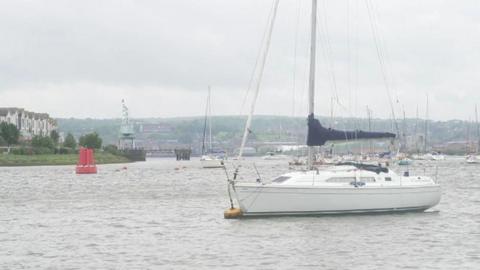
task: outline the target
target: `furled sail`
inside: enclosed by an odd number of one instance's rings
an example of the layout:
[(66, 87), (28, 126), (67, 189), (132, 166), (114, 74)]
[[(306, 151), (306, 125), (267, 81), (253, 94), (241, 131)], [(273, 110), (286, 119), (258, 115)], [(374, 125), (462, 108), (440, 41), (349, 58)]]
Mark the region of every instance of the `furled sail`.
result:
[(350, 140), (365, 139), (374, 139), (391, 138), (395, 138), (396, 134), (385, 132), (367, 132), (359, 130), (351, 131), (341, 131), (323, 127), (317, 119), (315, 119), (313, 114), (310, 114), (308, 118), (308, 127), (307, 146), (320, 146), (324, 145), (328, 141)]

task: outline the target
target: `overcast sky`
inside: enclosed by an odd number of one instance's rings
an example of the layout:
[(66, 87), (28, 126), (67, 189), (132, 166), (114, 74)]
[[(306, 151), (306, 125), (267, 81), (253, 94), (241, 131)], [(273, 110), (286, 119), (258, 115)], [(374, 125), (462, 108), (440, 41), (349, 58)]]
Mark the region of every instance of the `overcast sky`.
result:
[[(236, 115), (247, 111), (247, 105), (242, 106), (265, 30), (273, 0), (155, 0), (150, 1), (92, 0), (73, 1), (59, 0), (39, 1), (1, 0), (0, 8), (0, 107), (19, 107), (38, 112), (46, 112), (55, 117), (90, 117), (101, 118), (120, 117), (121, 99), (126, 99), (133, 117), (162, 117), (203, 115), (208, 85), (212, 86), (212, 110), (215, 115)], [(387, 90), (388, 85), (397, 118), (405, 108), (407, 117), (415, 117), (417, 105), (422, 118), (425, 114), (426, 96), (428, 92), (430, 117), (437, 120), (474, 119), (474, 107), (480, 100), (480, 3), (476, 0), (455, 1), (427, 0), (417, 1), (391, 0), (319, 0), (319, 28), (316, 114), (330, 115), (332, 97), (337, 97), (333, 108), (336, 115), (366, 117), (366, 106), (370, 107), (375, 117), (388, 118), (391, 114)], [(306, 116), (310, 0), (281, 0), (256, 113)], [(375, 17), (385, 68), (381, 69), (369, 14)], [(366, 3), (373, 3), (370, 14), (366, 7)], [(387, 85), (382, 76), (382, 70), (387, 74)]]

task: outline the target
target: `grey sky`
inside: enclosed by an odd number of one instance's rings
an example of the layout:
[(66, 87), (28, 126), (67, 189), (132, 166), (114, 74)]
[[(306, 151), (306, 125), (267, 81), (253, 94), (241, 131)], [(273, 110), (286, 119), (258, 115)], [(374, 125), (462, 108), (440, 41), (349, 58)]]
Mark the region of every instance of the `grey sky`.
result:
[[(2, 0), (0, 4), (0, 107), (23, 107), (32, 111), (47, 112), (56, 117), (118, 117), (120, 113), (120, 100), (125, 97), (134, 117), (161, 117), (203, 115), (208, 84), (212, 86), (213, 114), (238, 114), (247, 110), (241, 107), (265, 28), (272, 0), (216, 1), (212, 0), (108, 1), (36, 1)], [(474, 103), (480, 103), (480, 63), (480, 6), (478, 1), (428, 1), (372, 0), (378, 15), (378, 26), (388, 54), (387, 65), (388, 79), (397, 115), (405, 108), (407, 116), (415, 117), (416, 105), (424, 116), (426, 93), (430, 96), (430, 116), (435, 119), (474, 118)], [(329, 115), (331, 96), (336, 95), (341, 104), (335, 106), (336, 114), (344, 116), (365, 116), (367, 104), (373, 111), (374, 117), (390, 117), (390, 108), (375, 49), (365, 1), (347, 0), (335, 1), (319, 0), (319, 19), (322, 23), (320, 32), (317, 80), (317, 114)], [(281, 0), (280, 6), (257, 110), (258, 114), (281, 114), (302, 116), (306, 115), (308, 40), (310, 0)], [(328, 27), (331, 64), (325, 59), (325, 21)], [(327, 67), (333, 68), (337, 84), (335, 95)], [(294, 52), (296, 32), (298, 37), (296, 58)], [(296, 81), (295, 92), (293, 86), (294, 70)]]

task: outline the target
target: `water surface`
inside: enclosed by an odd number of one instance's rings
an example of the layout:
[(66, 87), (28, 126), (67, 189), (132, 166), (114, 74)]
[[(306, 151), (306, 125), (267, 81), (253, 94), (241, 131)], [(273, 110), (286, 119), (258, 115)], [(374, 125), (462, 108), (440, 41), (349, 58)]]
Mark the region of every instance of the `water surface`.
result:
[[(299, 217), (285, 217), (233, 220), (223, 220), (223, 212), (228, 206), (225, 172), (221, 169), (201, 169), (198, 161), (182, 162), (166, 159), (158, 159), (140, 163), (124, 165), (99, 165), (99, 174), (76, 176), (72, 166), (48, 167), (0, 168), (0, 269), (202, 269), (223, 268), (297, 269), (301, 268), (322, 269), (480, 269), (480, 165), (468, 165), (459, 160), (417, 163), (410, 171), (435, 176), (438, 167), (438, 179), (442, 185), (442, 199), (439, 205), (425, 213)], [(266, 179), (289, 170), (286, 161), (256, 161), (261, 177)], [(255, 179), (256, 175), (250, 165), (240, 171), (244, 178)]]

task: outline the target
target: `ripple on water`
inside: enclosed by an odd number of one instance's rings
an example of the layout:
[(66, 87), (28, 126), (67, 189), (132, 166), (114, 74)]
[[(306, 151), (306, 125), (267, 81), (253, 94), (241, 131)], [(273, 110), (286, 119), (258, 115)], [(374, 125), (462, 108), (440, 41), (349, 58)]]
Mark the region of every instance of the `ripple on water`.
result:
[[(440, 204), (426, 213), (409, 213), (405, 214), (313, 217), (283, 217), (263, 219), (223, 220), (223, 211), (228, 205), (224, 170), (202, 170), (198, 161), (186, 162), (158, 159), (144, 163), (128, 164), (128, 171), (116, 171), (121, 165), (100, 165), (99, 174), (90, 176), (76, 176), (70, 166), (52, 167), (2, 168), (0, 191), (0, 268), (11, 269), (37, 269), (47, 267), (62, 269), (110, 269), (185, 268), (200, 269), (223, 268), (258, 268), (273, 269), (284, 268), (341, 269), (345, 268), (366, 269), (480, 269), (480, 238), (479, 183), (476, 176), (480, 170), (480, 166), (465, 166), (456, 161), (440, 162), (436, 165), (425, 162), (425, 173), (434, 176), (438, 164), (438, 178), (442, 185), (443, 196)], [(282, 161), (263, 162), (257, 160), (256, 165), (265, 180), (289, 169)], [(256, 179), (256, 172), (249, 165), (242, 168), (241, 178)], [(412, 166), (411, 171), (424, 172), (417, 165)]]

